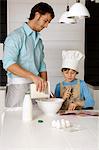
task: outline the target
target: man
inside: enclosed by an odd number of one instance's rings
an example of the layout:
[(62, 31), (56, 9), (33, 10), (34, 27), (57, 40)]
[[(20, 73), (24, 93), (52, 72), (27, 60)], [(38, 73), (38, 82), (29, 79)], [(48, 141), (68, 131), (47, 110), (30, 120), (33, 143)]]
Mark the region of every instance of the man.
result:
[(29, 84), (33, 82), (34, 83), (36, 84), (36, 87), (38, 91), (43, 91), (47, 86), (47, 75), (46, 66), (44, 62), (44, 51), (43, 53), (44, 48), (41, 37), (39, 32), (44, 28), (47, 28), (49, 24), (54, 17), (54, 12), (52, 8), (49, 4), (43, 2), (39, 2), (41, 3), (36, 4), (31, 10), (30, 16), (28, 22), (23, 24), (23, 26), (17, 29), (8, 36), (5, 41), (4, 46), (4, 50), (3, 65), (6, 70), (7, 70), (8, 82), (8, 86), (6, 98), (6, 106), (9, 107), (21, 106), (26, 92), (29, 90)]

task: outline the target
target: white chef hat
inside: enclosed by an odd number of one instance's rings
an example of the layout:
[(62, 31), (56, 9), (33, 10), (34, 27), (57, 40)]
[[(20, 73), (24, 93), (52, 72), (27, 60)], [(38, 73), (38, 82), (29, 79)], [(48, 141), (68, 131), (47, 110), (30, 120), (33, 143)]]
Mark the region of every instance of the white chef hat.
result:
[(67, 51), (63, 50), (62, 53), (62, 68), (67, 68), (72, 69), (78, 72), (79, 62), (83, 57), (84, 59), (84, 56), (81, 52), (74, 50), (75, 51), (71, 50)]

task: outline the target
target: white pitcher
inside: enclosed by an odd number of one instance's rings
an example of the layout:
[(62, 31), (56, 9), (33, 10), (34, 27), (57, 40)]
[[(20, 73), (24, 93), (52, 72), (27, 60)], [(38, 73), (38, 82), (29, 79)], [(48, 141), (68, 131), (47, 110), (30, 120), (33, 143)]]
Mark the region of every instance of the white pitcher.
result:
[(48, 82), (48, 86), (46, 90), (44, 92), (40, 92), (36, 90), (36, 84), (32, 83), (34, 84), (30, 84), (30, 90), (31, 98), (34, 99), (46, 98), (50, 98), (50, 83), (51, 82), (47, 81)]
[(30, 94), (26, 94), (24, 98), (23, 105), (22, 118), (23, 121), (27, 122), (28, 121), (32, 121), (33, 111), (32, 100), (31, 102)]

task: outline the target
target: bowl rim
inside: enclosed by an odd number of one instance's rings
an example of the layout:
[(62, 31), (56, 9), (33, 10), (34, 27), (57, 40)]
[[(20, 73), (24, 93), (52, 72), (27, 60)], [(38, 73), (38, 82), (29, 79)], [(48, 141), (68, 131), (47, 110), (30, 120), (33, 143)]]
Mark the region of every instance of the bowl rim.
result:
[[(43, 98), (41, 99), (35, 99), (36, 102), (44, 102), (42, 103), (49, 102), (47, 103), (53, 102), (51, 103), (56, 102), (63, 102), (65, 101), (61, 98)], [(52, 99), (56, 99), (57, 100), (52, 100)], [(61, 101), (56, 101), (59, 100)], [(49, 99), (49, 100), (48, 101), (48, 99)]]

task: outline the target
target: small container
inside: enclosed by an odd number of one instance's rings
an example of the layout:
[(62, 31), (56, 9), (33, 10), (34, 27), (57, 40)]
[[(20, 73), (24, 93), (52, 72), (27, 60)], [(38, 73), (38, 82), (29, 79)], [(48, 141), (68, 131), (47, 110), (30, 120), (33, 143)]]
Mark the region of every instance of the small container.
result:
[(22, 120), (26, 122), (28, 121), (32, 121), (33, 109), (31, 98), (30, 99), (30, 94), (26, 94), (24, 98), (23, 105), (22, 116)]

